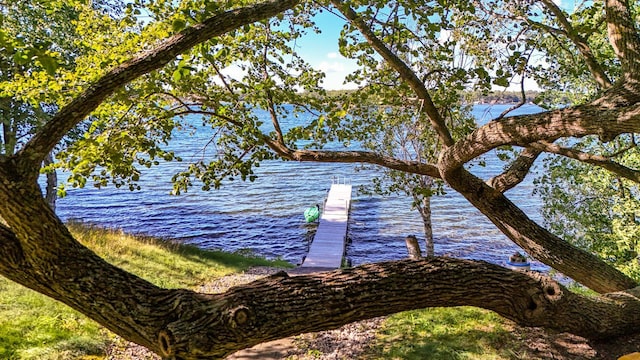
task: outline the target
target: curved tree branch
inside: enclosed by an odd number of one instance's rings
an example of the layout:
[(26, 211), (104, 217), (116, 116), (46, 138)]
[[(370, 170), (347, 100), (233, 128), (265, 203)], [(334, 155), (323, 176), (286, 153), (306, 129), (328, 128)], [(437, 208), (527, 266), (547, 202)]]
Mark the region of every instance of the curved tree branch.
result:
[(487, 184), (498, 191), (503, 193), (508, 190), (513, 188), (523, 181), (537, 158), (541, 153), (541, 151), (531, 148), (527, 148), (522, 150), (518, 157), (511, 163), (505, 172), (486, 181)]
[(462, 168), (447, 173), (444, 180), (455, 190), (461, 194), (501, 230), (509, 238), (533, 257), (590, 288), (600, 293), (620, 291), (638, 286), (636, 282), (594, 255), (572, 245), (556, 236), (537, 224), (500, 192), (486, 184), (480, 179)]
[[(438, 168), (434, 165), (417, 161), (402, 160), (397, 158), (367, 151), (337, 151), (315, 150), (297, 150), (289, 148), (284, 142), (277, 139), (274, 140), (265, 134), (261, 134), (260, 139), (262, 141), (280, 156), (285, 159), (298, 161), (313, 162), (357, 163), (364, 163), (381, 166), (387, 168), (410, 173), (429, 176), (433, 178), (441, 178)], [(174, 115), (180, 116), (188, 114), (199, 114), (217, 117), (226, 121), (234, 126), (241, 127), (244, 125), (228, 116), (219, 114), (214, 111), (189, 108), (181, 112), (174, 113)]]
[(269, 139), (263, 139), (271, 148), (283, 158), (297, 161), (328, 162), (357, 163), (358, 162), (382, 166), (391, 169), (422, 175), (426, 175), (435, 178), (441, 178), (438, 168), (435, 165), (413, 161), (402, 160), (392, 157), (367, 151), (329, 151), (307, 150), (294, 150), (284, 146)]
[[(429, 176), (435, 178), (441, 178), (438, 168), (434, 165), (417, 161), (402, 160), (397, 158), (368, 151), (338, 151), (316, 150), (298, 150), (289, 148), (284, 142), (277, 139), (275, 140), (266, 135), (261, 133), (260, 140), (262, 141), (280, 156), (285, 159), (298, 161), (313, 162), (367, 163), (405, 172)], [(188, 114), (198, 114), (214, 116), (226, 121), (234, 126), (241, 127), (244, 125), (228, 116), (219, 114), (214, 111), (188, 108), (189, 109), (173, 114), (180, 116)]]
[(165, 40), (152, 50), (139, 55), (111, 70), (65, 106), (45, 124), (41, 130), (32, 138), (18, 154), (24, 165), (20, 166), (21, 171), (28, 171), (32, 177), (37, 175), (37, 169), (45, 157), (63, 137), (69, 131), (94, 110), (109, 96), (118, 88), (142, 75), (162, 67), (194, 46), (207, 40), (247, 24), (270, 17), (295, 6), (300, 0), (269, 0), (262, 3), (229, 11), (216, 15), (201, 23), (192, 26)]
[(617, 57), (621, 64), (622, 74), (615, 84), (609, 89), (596, 101), (592, 104), (599, 106), (611, 108), (628, 106), (630, 104), (634, 104), (640, 101), (640, 57), (640, 38), (627, 0), (605, 0), (606, 18), (609, 40)]
[(439, 161), (439, 168), (445, 172), (454, 171), (469, 161), (499, 146), (506, 145), (516, 145), (526, 147), (530, 144), (541, 140), (552, 142), (562, 137), (580, 137), (588, 135), (597, 135), (606, 139), (610, 139), (622, 133), (635, 133), (640, 132), (640, 105), (637, 104), (626, 108), (604, 109), (598, 107), (587, 105), (535, 114), (514, 116), (491, 122), (477, 129), (454, 145), (442, 151)]

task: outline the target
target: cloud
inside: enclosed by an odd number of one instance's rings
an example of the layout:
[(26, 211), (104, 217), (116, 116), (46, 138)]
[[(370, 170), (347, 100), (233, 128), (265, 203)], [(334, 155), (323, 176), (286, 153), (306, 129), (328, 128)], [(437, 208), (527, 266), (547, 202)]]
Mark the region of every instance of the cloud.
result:
[(327, 54), (327, 58), (331, 59), (335, 59), (343, 56), (341, 56), (341, 55), (335, 52), (331, 52)]
[(326, 73), (341, 73), (345, 71), (345, 67), (344, 63), (337, 61), (327, 62), (329, 61), (323, 61), (318, 65), (318, 69), (325, 72)]
[(438, 40), (440, 44), (444, 44), (446, 41), (450, 40), (452, 33), (450, 30), (442, 29), (440, 31)]

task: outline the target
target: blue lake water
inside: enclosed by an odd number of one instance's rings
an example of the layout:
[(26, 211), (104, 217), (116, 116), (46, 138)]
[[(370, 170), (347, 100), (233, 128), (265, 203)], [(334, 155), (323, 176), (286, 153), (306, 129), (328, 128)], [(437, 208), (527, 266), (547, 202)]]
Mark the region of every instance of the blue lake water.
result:
[[(187, 168), (189, 160), (198, 160), (207, 156), (206, 146), (211, 130), (189, 135), (180, 133), (170, 145), (185, 161), (165, 163), (144, 171), (140, 181), (143, 190), (131, 192), (127, 189), (103, 188), (69, 189), (67, 197), (58, 200), (57, 213), (64, 220), (74, 219), (110, 228), (119, 228), (125, 231), (165, 237), (196, 245), (202, 248), (232, 251), (248, 249), (256, 254), (269, 258), (279, 257), (298, 264), (306, 254), (307, 236), (313, 227), (304, 223), (303, 213), (306, 208), (322, 201), (334, 176), (349, 179), (354, 186), (348, 237), (352, 240), (347, 249), (347, 256), (353, 265), (377, 261), (401, 259), (407, 256), (404, 238), (411, 233), (423, 239), (422, 223), (418, 212), (411, 209), (411, 200), (404, 196), (368, 196), (357, 193), (358, 186), (369, 183), (376, 174), (373, 170), (355, 171), (359, 164), (340, 164), (280, 161), (267, 161), (255, 170), (259, 178), (254, 182), (231, 181), (218, 190), (202, 191), (196, 186), (187, 193), (179, 196), (171, 196), (171, 176), (176, 172)], [(445, 195), (432, 198), (435, 247), (436, 254), (473, 259), (481, 259), (501, 264), (518, 248), (462, 197), (452, 190)], [(505, 194), (533, 219), (538, 219), (539, 199), (532, 196), (532, 175), (523, 183)], [(486, 179), (500, 172), (504, 165), (492, 153), (484, 157), (486, 167), (473, 166), (471, 171)], [(480, 124), (498, 115), (505, 109), (505, 105), (476, 105), (473, 111)], [(518, 109), (517, 113), (531, 113), (542, 110), (531, 104)], [(545, 269), (544, 265), (533, 261), (532, 269)], [(59, 174), (60, 179), (66, 178), (66, 174)]]

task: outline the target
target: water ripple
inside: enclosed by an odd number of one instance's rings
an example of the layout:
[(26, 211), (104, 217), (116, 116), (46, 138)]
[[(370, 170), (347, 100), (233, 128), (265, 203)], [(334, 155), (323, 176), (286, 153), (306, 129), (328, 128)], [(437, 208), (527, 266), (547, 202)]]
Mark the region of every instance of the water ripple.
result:
[[(357, 165), (268, 161), (255, 170), (259, 180), (252, 182), (230, 181), (220, 189), (205, 192), (196, 188), (181, 196), (170, 196), (170, 176), (188, 165), (179, 163), (170, 163), (143, 170), (141, 181), (142, 190), (133, 192), (123, 189), (69, 189), (67, 197), (59, 200), (56, 210), (62, 219), (76, 219), (112, 228), (121, 228), (126, 231), (171, 238), (208, 249), (220, 249), (231, 251), (248, 249), (267, 258), (282, 258), (298, 264), (306, 253), (307, 238), (314, 230), (313, 226), (304, 223), (303, 212), (306, 207), (322, 202), (334, 176), (347, 177), (356, 187), (370, 182), (377, 174), (372, 171), (355, 171)], [(411, 200), (404, 196), (372, 197), (360, 194), (356, 190), (353, 194), (352, 208), (348, 235), (351, 241), (347, 248), (347, 256), (354, 265), (370, 262), (406, 258), (404, 238), (409, 234), (419, 235), (423, 233), (420, 215), (410, 207)], [(482, 215), (455, 192), (450, 191), (445, 195), (432, 198), (436, 254), (501, 263), (518, 248), (501, 233)], [(529, 178), (523, 185), (506, 194), (531, 217), (538, 218), (539, 200), (531, 196), (532, 183)], [(184, 159), (194, 158), (200, 149), (193, 138), (179, 137), (172, 146)], [(486, 167), (473, 166), (472, 171), (485, 179), (499, 172), (503, 165), (496, 159), (488, 158)], [(533, 269), (544, 269), (541, 263), (533, 262)], [(200, 136), (201, 141), (208, 141), (207, 136)]]

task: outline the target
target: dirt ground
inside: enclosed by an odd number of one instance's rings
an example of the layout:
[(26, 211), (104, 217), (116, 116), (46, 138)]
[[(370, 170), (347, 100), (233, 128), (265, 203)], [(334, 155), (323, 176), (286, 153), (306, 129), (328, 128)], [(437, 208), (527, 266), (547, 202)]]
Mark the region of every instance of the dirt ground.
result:
[[(513, 325), (513, 334), (521, 340), (521, 348), (511, 350), (519, 356), (513, 359), (542, 360), (552, 359), (557, 360), (615, 360), (626, 354), (638, 353), (638, 360), (640, 360), (640, 335), (628, 336), (609, 341), (591, 342), (581, 337), (566, 333), (555, 333), (539, 328), (525, 328)], [(227, 358), (227, 360), (249, 360), (256, 359), (271, 360), (294, 359), (299, 360), (322, 359), (326, 360), (333, 359), (352, 359), (341, 356), (336, 353), (309, 356), (299, 349), (291, 338), (287, 338), (259, 345), (255, 347), (241, 351)]]
[(640, 352), (640, 334), (622, 337), (607, 341), (590, 341), (586, 339), (572, 334), (564, 333), (555, 333), (539, 328), (525, 328), (514, 325), (513, 331), (516, 336), (521, 339), (522, 348), (520, 353), (527, 353), (530, 359), (576, 360), (581, 359), (615, 360), (624, 355), (636, 352)]
[[(610, 341), (591, 342), (581, 337), (566, 333), (554, 333), (538, 328), (524, 328), (513, 325), (513, 334), (521, 339), (521, 347), (512, 351), (519, 356), (513, 359), (542, 360), (615, 360), (624, 355), (636, 352), (640, 353), (640, 335), (623, 337)], [(332, 351), (324, 345), (328, 353), (311, 355), (296, 345), (296, 341), (291, 338), (288, 338), (258, 345), (231, 355), (227, 360), (282, 360), (286, 359), (305, 360), (318, 360), (357, 359), (360, 357), (354, 353), (348, 354)], [(160, 360), (157, 356), (144, 348), (130, 343), (120, 343), (119, 346), (112, 346), (106, 359), (117, 360)], [(328, 339), (324, 337), (324, 342)]]

